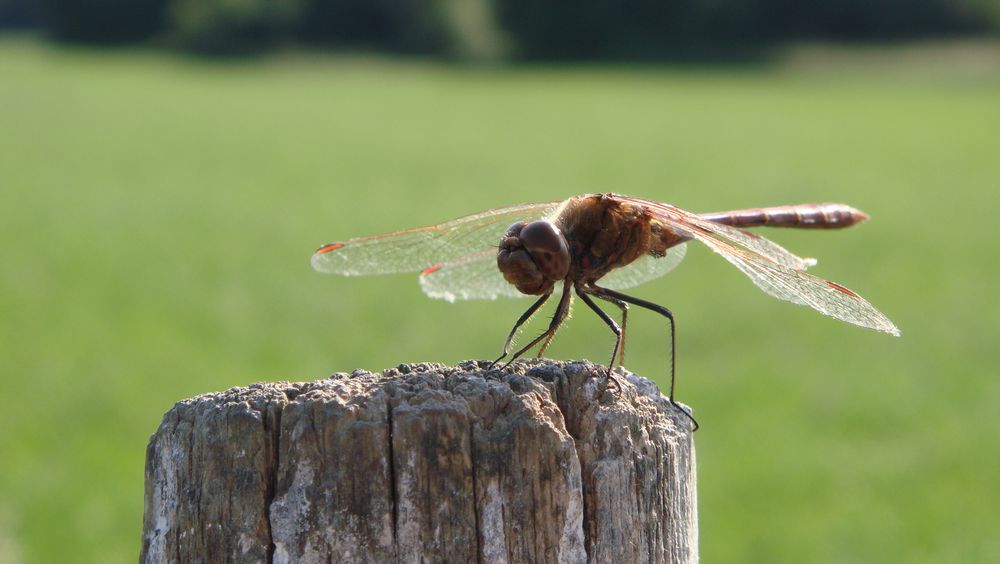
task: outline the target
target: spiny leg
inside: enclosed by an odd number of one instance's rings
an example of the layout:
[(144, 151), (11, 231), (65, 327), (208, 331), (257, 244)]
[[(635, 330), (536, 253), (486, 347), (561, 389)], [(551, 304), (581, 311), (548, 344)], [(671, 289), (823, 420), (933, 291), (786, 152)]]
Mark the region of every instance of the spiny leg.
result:
[[(546, 350), (553, 340), (559, 329), (563, 328), (563, 324), (560, 324), (542, 343), (539, 348), (536, 358), (542, 358)], [(567, 310), (567, 314), (570, 312)]]
[(671, 350), (670, 375), (670, 392), (669, 399), (670, 403), (682, 411), (693, 422), (692, 432), (698, 430), (699, 424), (695, 418), (678, 404), (675, 399), (676, 331), (675, 320), (671, 311), (667, 308), (651, 302), (623, 294), (609, 289), (591, 285), (589, 289), (594, 295), (603, 295), (645, 308), (664, 316), (669, 320), (671, 340), (670, 346)]
[[(563, 325), (561, 323), (555, 330), (547, 336), (541, 344), (536, 355), (536, 358), (542, 358), (546, 350), (553, 340), (559, 329), (561, 329)], [(568, 315), (568, 309), (567, 312)]]
[(553, 340), (558, 330), (551, 334), (542, 342), (536, 355), (536, 358), (542, 358), (546, 350), (550, 344)]
[(491, 362), (488, 368), (491, 368), (501, 360), (508, 356), (510, 347), (517, 332), (522, 325), (551, 297), (552, 292), (543, 295), (526, 310), (518, 319), (511, 330), (505, 341), (502, 353), (498, 358)]
[(620, 325), (621, 331), (621, 336), (619, 350), (619, 366), (624, 366), (625, 360), (625, 351), (627, 328), (628, 304), (620, 300), (599, 294), (592, 294), (596, 297), (615, 305), (621, 310), (622, 316), (622, 320)]
[(564, 284), (562, 296), (547, 330), (512, 355), (510, 360), (503, 366), (504, 368), (523, 354), (539, 343), (555, 334), (559, 327), (565, 320), (569, 311), (572, 294), (569, 290), (569, 281)]

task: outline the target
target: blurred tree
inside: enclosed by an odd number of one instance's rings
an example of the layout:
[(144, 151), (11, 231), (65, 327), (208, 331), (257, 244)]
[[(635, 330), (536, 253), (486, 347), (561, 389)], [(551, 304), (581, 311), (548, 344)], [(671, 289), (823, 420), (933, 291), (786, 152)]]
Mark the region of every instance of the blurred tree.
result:
[(290, 36), (301, 11), (301, 0), (173, 0), (170, 8), (171, 38), (172, 42), (185, 49), (203, 53), (220, 55), (243, 54), (263, 50)]
[(27, 28), (40, 27), (43, 22), (38, 4), (33, 0), (0, 0), (0, 29), (22, 29)]
[(286, 38), (315, 45), (484, 59), (499, 58), (513, 52), (517, 57), (533, 59), (655, 59), (700, 56), (750, 56), (774, 42), (805, 39), (842, 40), (875, 40), (1000, 31), (1000, 0), (841, 0), (834, 2), (790, 0), (463, 0), (42, 0), (41, 9), (31, 0), (0, 0), (0, 26), (27, 25), (41, 16), (52, 36), (60, 40), (108, 43), (139, 42), (164, 31), (178, 45), (198, 52), (235, 54), (263, 50)]
[(792, 39), (877, 40), (975, 32), (997, 29), (1000, 0), (842, 0), (834, 2), (787, 0), (561, 0), (497, 0), (496, 14), (501, 26), (511, 38), (517, 55), (527, 59), (596, 58), (633, 59), (657, 58), (710, 52), (719, 48), (742, 51), (751, 46)]
[(440, 0), (444, 6), (450, 31), (450, 39), (449, 54), (459, 59), (484, 61), (505, 59), (509, 50), (509, 42), (499, 28), (494, 15), (494, 0)]
[(165, 11), (169, 0), (44, 0), (43, 14), (49, 33), (58, 40), (97, 43), (124, 43), (145, 40), (162, 30), (165, 22)]
[(442, 0), (304, 0), (304, 9), (299, 26), (300, 36), (309, 43), (340, 47), (356, 47), (412, 53), (439, 54), (447, 53), (451, 44), (452, 36), (448, 14)]
[(510, 35), (517, 56), (530, 59), (540, 58), (575, 59), (598, 58), (627, 59), (655, 59), (680, 52), (694, 46), (704, 47), (722, 41), (729, 43), (744, 43), (756, 37), (754, 8), (752, 3), (734, 0), (586, 0), (575, 2), (560, 0), (497, 0), (497, 17), (501, 26)]
[(812, 38), (846, 40), (872, 40), (955, 34), (986, 31), (995, 23), (989, 15), (988, 3), (1000, 4), (995, 0), (842, 0), (835, 2), (804, 3), (792, 0), (759, 0), (759, 19), (762, 35), (779, 39)]

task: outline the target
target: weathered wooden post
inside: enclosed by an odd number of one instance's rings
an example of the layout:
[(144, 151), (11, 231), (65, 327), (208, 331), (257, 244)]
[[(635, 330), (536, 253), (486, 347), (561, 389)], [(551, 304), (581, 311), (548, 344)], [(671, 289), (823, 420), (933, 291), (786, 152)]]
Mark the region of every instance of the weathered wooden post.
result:
[(316, 382), (259, 384), (181, 401), (167, 413), (147, 449), (142, 562), (694, 562), (698, 559), (695, 460), (689, 422), (645, 379), (620, 371), (621, 391), (607, 381), (604, 368), (588, 363), (535, 360), (516, 363), (504, 371), (485, 369), (485, 364), (466, 362), (453, 367), (430, 364), (406, 365), (378, 374), (359, 371)]

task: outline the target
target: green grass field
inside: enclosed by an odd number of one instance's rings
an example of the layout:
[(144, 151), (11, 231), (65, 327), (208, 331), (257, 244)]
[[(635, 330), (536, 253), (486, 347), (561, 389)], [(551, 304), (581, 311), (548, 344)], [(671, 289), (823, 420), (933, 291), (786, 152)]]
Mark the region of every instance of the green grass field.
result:
[[(153, 53), (61, 51), (25, 40), (0, 40), (0, 321), (3, 403), (0, 414), (0, 562), (131, 562), (139, 551), (144, 448), (164, 412), (182, 398), (257, 381), (314, 379), (360, 367), (375, 370), (405, 362), (492, 358), (526, 301), (447, 303), (424, 298), (413, 275), (350, 280), (319, 275), (308, 266), (310, 252), (326, 241), (437, 222), (485, 208), (610, 190), (659, 199), (696, 211), (815, 201), (844, 201), (867, 211), (871, 222), (843, 232), (768, 232), (792, 251), (821, 259), (814, 271), (864, 294), (903, 329), (900, 340), (847, 325), (765, 295), (708, 249), (692, 247), (678, 270), (633, 292), (671, 307), (678, 318), (678, 397), (697, 410), (701, 546), (705, 562), (1000, 562), (1000, 349), (1000, 313), (994, 293), (1000, 273), (1000, 73), (998, 64), (962, 65), (932, 57), (896, 66), (893, 56), (866, 57), (865, 52), (756, 67), (682, 67), (462, 68), (412, 61), (289, 55), (246, 63), (212, 63)], [(666, 328), (652, 313), (631, 316), (628, 368), (665, 384)], [(548, 352), (552, 357), (605, 361), (612, 339), (598, 319), (581, 309)]]

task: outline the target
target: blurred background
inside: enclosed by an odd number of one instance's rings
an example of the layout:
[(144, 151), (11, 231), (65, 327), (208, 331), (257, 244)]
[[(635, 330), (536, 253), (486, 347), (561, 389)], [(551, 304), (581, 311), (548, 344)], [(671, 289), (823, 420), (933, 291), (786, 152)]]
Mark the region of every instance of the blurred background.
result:
[[(777, 0), (581, 0), (0, 0), (0, 360), (4, 398), (0, 416), (0, 563), (133, 561), (140, 545), (144, 448), (166, 410), (181, 398), (259, 381), (310, 380), (357, 368), (378, 370), (404, 362), (494, 358), (525, 300), (449, 304), (424, 298), (413, 275), (350, 279), (318, 275), (309, 268), (309, 254), (324, 242), (432, 223), (497, 206), (610, 190), (660, 200), (699, 212), (805, 202), (841, 201), (866, 210), (872, 221), (843, 232), (765, 232), (795, 253), (821, 259), (814, 272), (861, 292), (902, 328), (899, 339), (850, 326), (764, 295), (723, 259), (694, 246), (679, 269), (632, 292), (672, 308), (678, 319), (678, 399), (692, 405), (703, 427), (698, 433), (701, 551), (705, 562), (1000, 562), (1000, 391), (996, 287), (1000, 238), (992, 226), (1000, 203), (1000, 3), (995, 0), (854, 0), (824, 3)], [(666, 327), (654, 316), (637, 310), (630, 319), (627, 367), (666, 386)], [(605, 362), (612, 339), (597, 317), (579, 311), (547, 354)]]

